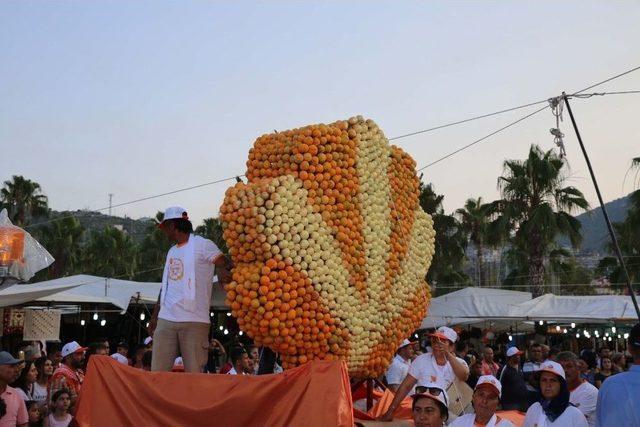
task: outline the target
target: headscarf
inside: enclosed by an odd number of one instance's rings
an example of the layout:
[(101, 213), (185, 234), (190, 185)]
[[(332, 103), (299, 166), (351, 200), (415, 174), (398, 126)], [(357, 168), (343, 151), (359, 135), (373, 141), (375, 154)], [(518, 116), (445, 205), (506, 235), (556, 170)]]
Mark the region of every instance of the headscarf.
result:
[(563, 413), (570, 404), (569, 400), (570, 398), (570, 393), (565, 379), (558, 375), (556, 375), (560, 382), (560, 390), (559, 395), (550, 400), (541, 399), (540, 403), (548, 419), (553, 422)]

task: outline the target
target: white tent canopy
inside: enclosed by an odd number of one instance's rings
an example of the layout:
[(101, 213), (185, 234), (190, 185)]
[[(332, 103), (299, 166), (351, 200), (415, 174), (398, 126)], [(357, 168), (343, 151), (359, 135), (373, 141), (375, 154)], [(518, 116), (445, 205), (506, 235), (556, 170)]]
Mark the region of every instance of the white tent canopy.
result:
[(590, 296), (559, 296), (551, 294), (546, 294), (534, 299), (523, 303), (511, 309), (510, 316), (515, 317), (534, 320), (565, 321), (592, 323), (618, 321), (636, 322), (637, 318), (631, 298), (627, 296), (610, 295)]
[(49, 281), (47, 282), (41, 282), (33, 284), (14, 284), (4, 289), (0, 290), (0, 307), (6, 307), (20, 305), (53, 294), (65, 291), (78, 286), (78, 284), (69, 282), (63, 283), (51, 283), (55, 281)]
[(471, 325), (491, 321), (495, 327), (498, 323), (507, 325), (520, 319), (511, 314), (512, 310), (520, 304), (532, 299), (531, 293), (499, 289), (488, 288), (468, 287), (439, 297), (433, 298), (431, 302), (428, 315), (422, 322), (420, 329), (434, 328), (440, 326)]

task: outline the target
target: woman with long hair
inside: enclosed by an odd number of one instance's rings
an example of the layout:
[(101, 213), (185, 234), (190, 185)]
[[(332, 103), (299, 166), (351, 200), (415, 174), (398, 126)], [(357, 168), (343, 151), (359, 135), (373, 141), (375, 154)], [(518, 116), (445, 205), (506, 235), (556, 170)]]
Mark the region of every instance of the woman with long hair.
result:
[(523, 426), (528, 427), (588, 427), (588, 423), (585, 417), (581, 411), (570, 403), (570, 394), (567, 384), (564, 370), (559, 363), (551, 361), (546, 361), (541, 365), (540, 370), (536, 372), (536, 378), (540, 389), (541, 397), (540, 401), (533, 404), (527, 411)]
[(34, 384), (34, 391), (32, 397), (36, 401), (42, 406), (47, 404), (48, 400), (48, 390), (49, 380), (53, 374), (54, 368), (53, 362), (45, 356), (35, 359), (34, 364), (38, 372), (37, 378)]
[(32, 360), (27, 360), (19, 376), (11, 386), (16, 389), (19, 396), (25, 401), (35, 400), (32, 397), (34, 389), (34, 384), (36, 381), (38, 373), (36, 368)]
[(613, 365), (612, 360), (608, 357), (602, 357), (601, 360), (601, 367), (598, 373), (595, 374), (595, 387), (600, 388), (605, 380), (612, 375), (616, 373), (613, 369)]

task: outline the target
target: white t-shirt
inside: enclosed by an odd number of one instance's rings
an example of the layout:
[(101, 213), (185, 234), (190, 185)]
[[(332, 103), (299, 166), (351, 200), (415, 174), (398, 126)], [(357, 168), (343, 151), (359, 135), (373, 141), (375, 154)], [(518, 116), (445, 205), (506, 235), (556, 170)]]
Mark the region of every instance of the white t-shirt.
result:
[[(181, 302), (183, 293), (182, 289), (177, 286), (181, 283), (168, 278), (167, 295), (163, 298), (158, 318), (174, 322), (189, 322), (210, 323), (210, 317), (209, 313), (214, 273), (214, 260), (222, 254), (218, 247), (210, 240), (191, 234), (190, 238), (195, 246), (195, 258), (196, 306), (195, 311), (187, 311)], [(167, 254), (167, 262), (176, 261), (175, 265), (184, 265), (185, 253), (185, 245), (180, 246), (174, 245)], [(178, 301), (173, 303), (170, 301)]]
[(589, 427), (584, 414), (577, 408), (569, 405), (562, 414), (553, 422), (549, 420), (544, 412), (540, 403), (536, 402), (527, 411), (523, 425), (523, 427)]
[[(456, 378), (450, 363), (447, 360), (444, 365), (438, 365), (435, 358), (432, 353), (427, 353), (419, 356), (412, 362), (409, 368), (408, 374), (417, 379), (417, 386), (424, 385), (428, 383), (439, 383), (445, 392), (451, 384)], [(456, 357), (457, 360), (465, 366), (468, 364), (463, 359)]]
[(129, 365), (129, 361), (127, 357), (119, 353), (115, 353), (111, 355), (111, 359), (112, 358), (122, 364)]
[(585, 416), (590, 427), (595, 427), (596, 423), (596, 410), (598, 395), (598, 389), (587, 381), (584, 382), (570, 393), (570, 402), (576, 406)]
[(396, 355), (393, 359), (391, 364), (386, 374), (387, 384), (393, 384), (398, 385), (402, 383), (408, 373), (411, 362), (406, 360), (399, 355)]
[(33, 384), (32, 399), (40, 403), (45, 402), (47, 402), (48, 395), (47, 388), (46, 386), (42, 386), (36, 382)]
[[(449, 424), (449, 427), (475, 427), (475, 414), (466, 414), (456, 418), (456, 419)], [(500, 418), (495, 414), (484, 427), (515, 427), (513, 423), (509, 420)]]

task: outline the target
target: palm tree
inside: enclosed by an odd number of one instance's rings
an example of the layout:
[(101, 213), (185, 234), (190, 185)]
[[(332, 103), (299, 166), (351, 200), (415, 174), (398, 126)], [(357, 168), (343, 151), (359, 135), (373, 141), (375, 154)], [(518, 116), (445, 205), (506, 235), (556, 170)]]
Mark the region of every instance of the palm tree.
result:
[(82, 261), (83, 267), (85, 273), (108, 277), (114, 277), (126, 279), (132, 279), (135, 273), (137, 265), (137, 249), (135, 244), (129, 235), (115, 227), (106, 227), (101, 231), (93, 231), (87, 244), (83, 251)]
[(228, 254), (228, 250), (227, 245), (223, 237), (223, 229), (221, 221), (217, 218), (205, 218), (202, 225), (195, 228), (195, 233), (213, 241), (224, 254)]
[[(431, 184), (421, 186), (419, 204), (425, 212), (431, 215), (434, 222), (435, 238), (435, 253), (427, 275), (427, 282), (436, 287), (436, 294), (442, 294), (438, 290), (437, 284), (444, 285), (455, 285), (452, 287), (461, 287), (469, 283), (469, 278), (463, 271), (463, 263), (467, 241), (461, 225), (454, 216), (445, 214), (442, 205), (444, 196), (436, 194)], [(450, 291), (452, 286), (448, 286)]]
[(81, 240), (84, 234), (84, 229), (76, 218), (72, 217), (63, 217), (42, 228), (39, 232), (41, 243), (52, 255), (56, 261), (51, 265), (47, 271), (47, 279), (53, 279), (69, 275), (74, 273), (80, 260), (81, 250)]
[(511, 234), (510, 242), (513, 250), (517, 250), (526, 261), (526, 266), (521, 266), (521, 271), (526, 271), (528, 284), (534, 297), (541, 296), (544, 290), (545, 259), (553, 248), (557, 235), (564, 235), (568, 237), (572, 246), (577, 248), (582, 238), (580, 232), (581, 224), (571, 213), (576, 210), (586, 210), (589, 206), (582, 192), (571, 186), (565, 186), (565, 161), (552, 150), (544, 152), (538, 145), (532, 145), (526, 160), (505, 160), (503, 176), (498, 178), (498, 186), (501, 192), (502, 199), (496, 202), (499, 214), (496, 220), (499, 229)]
[(26, 179), (22, 176), (14, 175), (11, 180), (4, 181), (4, 186), (0, 191), (0, 201), (8, 210), (10, 218), (15, 225), (23, 226), (32, 218), (39, 215), (44, 216), (48, 215), (48, 204), (47, 197), (41, 193), (41, 186), (36, 182)]
[(487, 234), (491, 216), (491, 204), (484, 204), (481, 197), (475, 199), (471, 198), (466, 201), (464, 207), (456, 210), (456, 213), (460, 219), (461, 229), (468, 235), (468, 239), (474, 244), (476, 251), (476, 268), (478, 280), (478, 286), (485, 284), (484, 251), (487, 244)]

